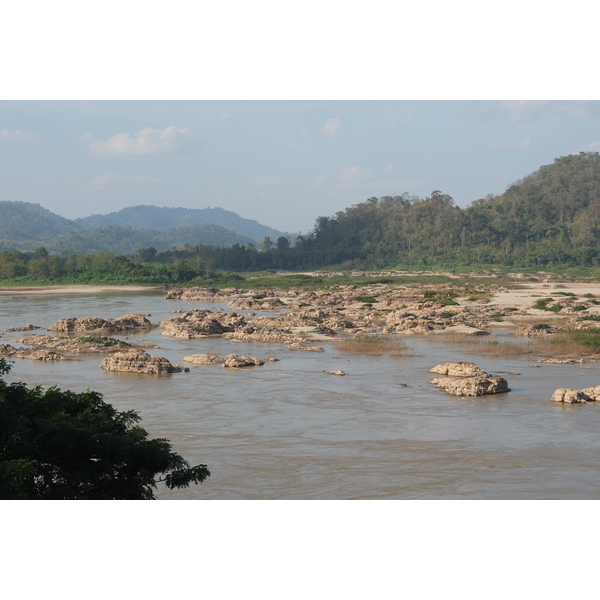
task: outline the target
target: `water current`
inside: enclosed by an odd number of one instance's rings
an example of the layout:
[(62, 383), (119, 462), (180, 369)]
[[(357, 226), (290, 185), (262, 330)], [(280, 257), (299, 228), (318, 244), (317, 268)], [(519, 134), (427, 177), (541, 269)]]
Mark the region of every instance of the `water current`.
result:
[[(161, 487), (156, 496), (164, 499), (600, 499), (600, 466), (596, 458), (600, 453), (600, 405), (562, 405), (549, 401), (555, 388), (563, 387), (583, 388), (600, 384), (599, 364), (564, 365), (538, 364), (529, 356), (493, 358), (464, 354), (460, 347), (425, 337), (401, 337), (414, 354), (407, 357), (343, 355), (333, 342), (318, 342), (324, 353), (290, 351), (286, 346), (231, 342), (215, 337), (185, 341), (162, 336), (159, 328), (148, 332), (127, 335), (130, 341), (156, 343), (161, 349), (148, 351), (182, 365), (184, 356), (195, 353), (242, 354), (259, 357), (274, 356), (281, 360), (253, 368), (232, 370), (219, 366), (190, 366), (190, 371), (165, 375), (120, 374), (99, 369), (103, 356), (96, 354), (54, 364), (17, 359), (6, 380), (76, 391), (95, 390), (119, 410), (137, 410), (149, 435), (170, 439), (174, 449), (192, 464), (207, 463), (212, 475), (204, 484), (173, 492)], [(149, 314), (152, 323), (172, 316), (177, 309), (210, 308), (216, 305), (165, 299), (161, 293), (147, 292), (86, 295), (0, 297), (0, 330), (32, 323), (45, 328), (65, 317), (118, 317), (130, 312)], [(452, 397), (432, 386), (431, 366), (454, 360), (470, 360), (489, 372), (502, 374), (509, 382), (510, 393), (476, 398)], [(25, 334), (4, 333), (0, 341), (6, 343)], [(344, 370), (345, 377), (328, 374), (335, 369)]]

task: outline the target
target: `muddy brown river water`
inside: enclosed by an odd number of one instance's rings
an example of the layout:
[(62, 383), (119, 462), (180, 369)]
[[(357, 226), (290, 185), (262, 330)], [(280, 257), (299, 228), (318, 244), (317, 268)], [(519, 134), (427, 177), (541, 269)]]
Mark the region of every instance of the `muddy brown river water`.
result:
[[(131, 341), (154, 342), (161, 349), (149, 351), (181, 365), (184, 356), (195, 353), (242, 354), (259, 357), (274, 356), (282, 360), (256, 368), (232, 370), (219, 366), (190, 366), (190, 372), (165, 375), (118, 374), (100, 370), (101, 354), (54, 364), (17, 359), (7, 380), (80, 391), (91, 388), (120, 410), (138, 410), (151, 437), (166, 437), (191, 464), (206, 463), (213, 474), (204, 484), (178, 491), (158, 490), (157, 497), (166, 499), (600, 499), (600, 405), (560, 405), (549, 400), (554, 390), (560, 387), (584, 388), (600, 384), (599, 364), (593, 361), (578, 365), (537, 365), (531, 357), (490, 358), (464, 354), (459, 347), (424, 337), (401, 337), (415, 355), (408, 357), (343, 355), (333, 342), (318, 342), (324, 353), (290, 351), (285, 346), (229, 342), (216, 337), (186, 341), (165, 337), (158, 329), (128, 336)], [(46, 328), (63, 317), (118, 317), (130, 312), (149, 313), (152, 323), (167, 318), (177, 309), (215, 306), (196, 302), (167, 300), (155, 292), (85, 295), (0, 297), (0, 330), (32, 323)], [(506, 394), (476, 398), (455, 398), (431, 386), (429, 369), (438, 363), (465, 359), (492, 373), (502, 373), (513, 390)], [(0, 342), (7, 343), (21, 334), (3, 333)], [(326, 373), (337, 368), (347, 373), (342, 377)]]

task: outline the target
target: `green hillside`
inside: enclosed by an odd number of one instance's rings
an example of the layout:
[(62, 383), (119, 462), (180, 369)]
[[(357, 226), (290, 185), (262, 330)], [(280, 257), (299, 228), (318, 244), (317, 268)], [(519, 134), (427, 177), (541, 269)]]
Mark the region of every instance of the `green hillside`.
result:
[(84, 230), (104, 228), (114, 225), (120, 227), (138, 230), (143, 229), (168, 230), (174, 227), (186, 227), (192, 225), (216, 225), (252, 239), (256, 243), (268, 236), (274, 239), (285, 234), (269, 227), (265, 226), (254, 220), (243, 218), (233, 212), (218, 208), (192, 209), (179, 207), (175, 208), (138, 205), (105, 215), (93, 215), (88, 217), (77, 219), (73, 221)]

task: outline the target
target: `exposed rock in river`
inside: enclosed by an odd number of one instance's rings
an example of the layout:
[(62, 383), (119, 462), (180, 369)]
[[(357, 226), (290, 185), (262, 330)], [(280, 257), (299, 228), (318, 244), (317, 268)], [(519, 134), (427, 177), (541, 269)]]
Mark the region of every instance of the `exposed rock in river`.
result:
[(180, 372), (184, 369), (179, 365), (172, 365), (168, 359), (158, 356), (152, 356), (142, 351), (132, 351), (128, 352), (116, 353), (102, 361), (100, 368), (105, 370), (121, 372), (127, 372), (152, 374)]
[(169, 290), (164, 298), (169, 299), (178, 299), (205, 302), (220, 302), (224, 300), (223, 296), (219, 292), (217, 288), (208, 287), (204, 288), (200, 287), (192, 287), (194, 288), (184, 289), (180, 288)]
[(51, 350), (45, 349), (27, 348), (15, 347), (8, 344), (0, 344), (0, 356), (13, 358), (17, 358), (44, 361), (58, 361), (67, 360), (69, 359)]
[(8, 328), (3, 331), (8, 332), (13, 332), (30, 331), (40, 329), (42, 327), (27, 323), (25, 326)]
[(231, 354), (225, 357), (222, 367), (231, 367), (235, 368), (253, 366), (258, 366), (262, 365), (266, 362), (261, 359), (243, 356), (241, 355)]
[(473, 363), (459, 361), (438, 365), (430, 370), (430, 372), (449, 376), (442, 378), (434, 379), (431, 383), (436, 387), (442, 389), (451, 395), (462, 396), (477, 396), (508, 392), (509, 390), (507, 381), (504, 378), (492, 376)]
[(485, 376), (489, 374), (473, 363), (469, 362), (457, 361), (459, 362), (451, 362), (438, 365), (429, 370), (432, 373), (454, 377), (468, 377)]
[(101, 329), (111, 331), (124, 331), (134, 329), (152, 328), (152, 324), (144, 315), (135, 313), (130, 313), (116, 319), (104, 319), (97, 317), (69, 318), (63, 319), (58, 321), (48, 328), (48, 331), (67, 333), (78, 331), (89, 331)]
[(434, 386), (444, 390), (450, 395), (461, 396), (478, 396), (491, 394), (504, 393), (510, 391), (507, 381), (504, 378), (487, 375), (485, 376), (469, 377), (460, 379), (446, 378), (435, 379), (431, 382)]
[(190, 355), (183, 358), (184, 361), (200, 365), (210, 365), (223, 364), (226, 360), (216, 355), (206, 354), (193, 354), (195, 355)]
[(551, 400), (556, 402), (571, 403), (582, 403), (600, 401), (600, 386), (588, 388), (580, 390), (561, 388), (557, 389), (553, 394)]
[(245, 317), (232, 313), (220, 313), (216, 315), (208, 309), (195, 309), (181, 313), (178, 317), (173, 317), (159, 323), (158, 326), (163, 330), (162, 335), (186, 340), (203, 337), (207, 335), (223, 334), (227, 332), (232, 332), (241, 327), (246, 325)]
[[(69, 337), (36, 335), (27, 337), (17, 338), (13, 340), (14, 342), (39, 348), (48, 349), (74, 354), (91, 353), (108, 353), (122, 351), (139, 346), (107, 336)], [(142, 347), (151, 347), (156, 348), (155, 344), (146, 344)]]

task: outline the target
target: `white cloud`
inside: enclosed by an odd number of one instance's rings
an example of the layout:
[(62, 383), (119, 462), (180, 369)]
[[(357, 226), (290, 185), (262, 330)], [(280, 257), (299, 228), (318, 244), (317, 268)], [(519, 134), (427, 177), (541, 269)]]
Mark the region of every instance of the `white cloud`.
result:
[(388, 175), (393, 173), (394, 171), (394, 167), (390, 164), (388, 164), (384, 169), (382, 172), (383, 175)]
[(233, 118), (232, 117), (231, 113), (227, 112), (223, 112), (219, 115), (219, 119), (223, 121), (229, 121)]
[(283, 181), (283, 176), (280, 176), (272, 174), (264, 174), (266, 175), (257, 176), (254, 181), (255, 184), (261, 186), (266, 186), (275, 184)]
[(84, 189), (92, 191), (101, 191), (116, 185), (129, 184), (144, 184), (165, 183), (165, 180), (151, 177), (146, 175), (140, 176), (135, 176), (123, 175), (116, 173), (107, 173), (96, 176), (84, 185)]
[(9, 131), (5, 129), (0, 130), (0, 141), (15, 141), (21, 143), (30, 144), (39, 143), (42, 138), (35, 134), (23, 132), (19, 130), (13, 131)]
[(133, 136), (127, 133), (120, 133), (106, 140), (89, 141), (89, 145), (91, 152), (99, 156), (158, 155), (179, 154), (189, 149), (190, 143), (194, 138), (194, 132), (188, 128), (181, 128), (174, 126), (169, 126), (164, 129), (148, 128), (143, 129)]
[(591, 142), (589, 143), (588, 143), (586, 147), (587, 147), (588, 151), (597, 152), (599, 152), (600, 150), (600, 142)]
[(358, 166), (346, 167), (339, 175), (340, 182), (345, 184), (368, 181), (371, 178), (372, 170), (370, 169), (365, 170)]
[(507, 149), (526, 148), (530, 146), (532, 140), (531, 136), (525, 136), (523, 139), (517, 142), (510, 141), (504, 142), (497, 142), (492, 144), (492, 147), (497, 148)]
[(337, 118), (330, 118), (322, 125), (322, 130), (326, 137), (334, 137), (338, 135), (341, 130), (342, 124), (342, 119), (335, 117)]
[(403, 112), (397, 113), (389, 117), (386, 121), (385, 126), (388, 128), (393, 128), (401, 124), (405, 124), (412, 121), (413, 116), (413, 112), (414, 111), (410, 110), (405, 113)]

